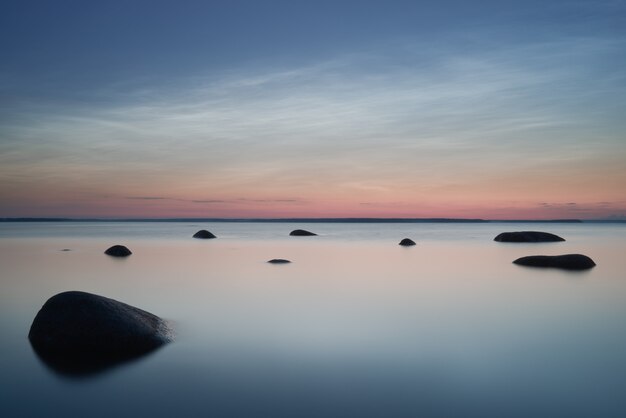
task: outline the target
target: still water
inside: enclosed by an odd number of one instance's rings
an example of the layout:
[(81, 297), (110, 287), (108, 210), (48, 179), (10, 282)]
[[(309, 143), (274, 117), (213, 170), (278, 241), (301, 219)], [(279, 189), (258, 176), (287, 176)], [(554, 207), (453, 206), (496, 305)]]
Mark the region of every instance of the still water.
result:
[[(0, 417), (62, 416), (67, 417), (191, 417), (200, 416), (231, 417), (626, 417), (626, 224), (522, 224), (500, 223), (461, 224), (439, 223), (400, 224), (282, 223), (155, 223), (66, 222), (60, 223), (0, 223)], [(47, 298), (65, 290), (80, 290), (106, 296), (152, 312), (174, 323), (177, 340), (149, 355), (89, 377), (69, 377), (50, 370), (33, 352), (26, 336), (33, 318)], [(594, 259), (598, 266), (584, 273), (519, 267), (510, 262), (524, 255), (582, 253)], [(536, 229), (561, 235), (567, 242), (536, 244), (505, 244), (492, 241), (499, 232)], [(120, 260), (102, 254), (112, 244), (128, 245), (134, 255)], [(211, 241), (190, 238), (198, 229), (208, 229), (219, 237)], [(314, 231), (318, 237), (288, 237), (288, 232), (297, 227)], [(265, 261), (275, 258), (288, 258), (292, 264), (272, 265)], [(418, 243), (407, 248), (396, 245), (405, 236)]]

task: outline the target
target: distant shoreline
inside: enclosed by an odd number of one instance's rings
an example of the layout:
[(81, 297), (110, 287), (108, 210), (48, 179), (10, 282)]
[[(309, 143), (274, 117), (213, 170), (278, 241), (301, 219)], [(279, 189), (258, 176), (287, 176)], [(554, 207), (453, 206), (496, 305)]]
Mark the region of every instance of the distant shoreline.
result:
[(247, 222), (252, 223), (625, 223), (626, 220), (583, 220), (579, 219), (519, 220), (514, 219), (508, 220), (469, 219), (459, 218), (153, 218), (139, 218), (135, 219), (131, 218), (121, 218), (117, 219), (109, 218), (0, 218), (0, 222), (218, 222), (243, 223)]

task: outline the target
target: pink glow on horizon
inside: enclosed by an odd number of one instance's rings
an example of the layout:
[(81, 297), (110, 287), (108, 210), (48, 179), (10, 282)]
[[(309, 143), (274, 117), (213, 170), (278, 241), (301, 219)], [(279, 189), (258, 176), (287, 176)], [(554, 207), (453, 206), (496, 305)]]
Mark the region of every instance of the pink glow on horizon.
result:
[(371, 202), (294, 200), (286, 202), (282, 199), (252, 200), (241, 199), (199, 203), (183, 200), (160, 198), (149, 199), (106, 198), (100, 199), (56, 202), (52, 200), (27, 206), (13, 205), (5, 205), (1, 217), (58, 217), (81, 218), (462, 218), (502, 220), (509, 219), (592, 219), (619, 217), (626, 213), (626, 209), (607, 202), (597, 202), (579, 203), (569, 202), (526, 204), (519, 202), (512, 203), (492, 202), (485, 204), (478, 204), (411, 202)]
[(108, 177), (99, 173), (91, 178), (76, 176), (66, 180), (43, 177), (35, 179), (24, 177), (0, 189), (0, 217), (135, 218), (410, 218), (551, 219), (596, 219), (605, 218), (626, 219), (626, 199), (623, 192), (626, 176), (614, 165), (606, 164), (590, 173), (585, 169), (583, 175), (574, 171), (565, 176), (561, 173), (504, 171), (498, 175), (486, 172), (481, 176), (464, 175), (428, 178), (382, 174), (378, 178), (358, 181), (329, 172), (321, 172), (315, 177), (292, 177), (263, 178), (241, 171), (230, 178), (196, 177), (175, 173), (135, 178), (128, 173), (111, 173)]

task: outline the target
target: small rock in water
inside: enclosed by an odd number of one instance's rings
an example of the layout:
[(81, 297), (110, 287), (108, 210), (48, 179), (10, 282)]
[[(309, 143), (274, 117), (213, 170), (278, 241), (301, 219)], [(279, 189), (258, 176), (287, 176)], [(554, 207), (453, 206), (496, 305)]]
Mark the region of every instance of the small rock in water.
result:
[(66, 252), (71, 251), (71, 249), (65, 248), (59, 251)]
[(494, 241), (503, 242), (513, 242), (517, 243), (528, 242), (554, 242), (565, 241), (565, 239), (553, 234), (544, 232), (534, 231), (519, 231), (517, 232), (505, 232), (500, 234), (494, 238)]
[(212, 233), (206, 230), (200, 230), (193, 235), (193, 238), (205, 239), (209, 239), (216, 238), (216, 236)]
[(289, 236), (316, 236), (318, 235), (312, 232), (300, 229), (298, 229), (290, 232)]
[(291, 261), (286, 259), (272, 259), (268, 261), (268, 263), (275, 264), (284, 264), (291, 263)]
[(145, 354), (171, 341), (171, 333), (165, 321), (150, 313), (118, 301), (97, 295), (78, 291), (68, 291), (56, 295), (47, 300), (34, 319), (28, 337), (34, 350), (46, 364), (56, 371), (64, 374), (77, 375), (93, 373)]
[(125, 257), (131, 255), (132, 253), (128, 248), (122, 245), (115, 245), (105, 250), (105, 254), (115, 257)]
[(520, 265), (534, 267), (544, 267), (559, 268), (569, 270), (584, 270), (592, 268), (596, 265), (594, 261), (587, 256), (580, 254), (568, 254), (564, 255), (551, 256), (541, 255), (537, 255), (522, 257), (513, 261), (513, 263)]
[(412, 240), (408, 238), (403, 238), (399, 244), (399, 245), (404, 246), (413, 246), (417, 244)]

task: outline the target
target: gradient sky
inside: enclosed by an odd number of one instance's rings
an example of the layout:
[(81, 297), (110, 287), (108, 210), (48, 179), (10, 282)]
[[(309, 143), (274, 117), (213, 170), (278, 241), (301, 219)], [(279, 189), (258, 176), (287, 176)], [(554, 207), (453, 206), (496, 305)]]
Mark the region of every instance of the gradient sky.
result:
[(0, 217), (62, 216), (69, 217), (452, 217), (500, 219), (555, 218), (626, 218), (626, 1), (588, 1), (338, 1), (53, 1), (3, 0), (0, 15)]

